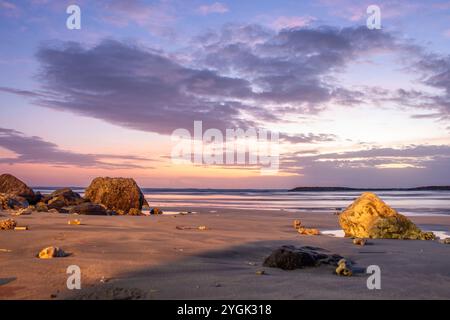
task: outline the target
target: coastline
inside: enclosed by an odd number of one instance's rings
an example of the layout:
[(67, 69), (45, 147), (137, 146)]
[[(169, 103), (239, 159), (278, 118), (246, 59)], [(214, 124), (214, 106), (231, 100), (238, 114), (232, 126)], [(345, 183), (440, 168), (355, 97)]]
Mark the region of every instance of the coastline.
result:
[[(146, 200), (154, 207), (177, 207), (179, 211), (187, 207), (192, 207), (194, 211), (199, 208), (206, 210), (209, 208), (220, 209), (254, 210), (265, 211), (275, 210), (321, 214), (329, 214), (339, 209), (344, 209), (361, 195), (361, 191), (323, 191), (291, 192), (287, 190), (269, 189), (230, 189), (160, 188), (141, 188)], [(377, 193), (380, 197), (399, 212), (406, 216), (419, 216), (450, 215), (450, 191), (386, 191)], [(49, 194), (59, 188), (53, 187), (33, 188), (35, 192), (39, 191), (43, 194)], [(76, 188), (72, 190), (83, 196), (85, 188)]]
[[(0, 232), (1, 247), (12, 252), (0, 252), (0, 282), (0, 299), (119, 299), (123, 297), (142, 299), (431, 299), (450, 299), (450, 258), (447, 245), (434, 241), (371, 239), (371, 244), (363, 247), (353, 245), (351, 239), (328, 236), (301, 236), (293, 228), (292, 221), (299, 218), (306, 226), (326, 230), (340, 229), (336, 216), (332, 215), (271, 211), (219, 209), (215, 208), (184, 208), (184, 211), (196, 211), (189, 215), (134, 216), (74, 216), (66, 214), (34, 213), (28, 216), (15, 217), (19, 224), (29, 226), (30, 230)], [(319, 247), (349, 258), (362, 268), (375, 263), (380, 266), (382, 273), (382, 290), (368, 290), (366, 286), (367, 274), (359, 274), (349, 278), (333, 275), (333, 268), (327, 266), (289, 271), (263, 267), (262, 262), (270, 253), (282, 245), (309, 246)], [(430, 230), (438, 228), (450, 233), (450, 216), (415, 216), (410, 219), (421, 228)], [(72, 264), (79, 265), (82, 271), (82, 290), (68, 291), (66, 268)], [(50, 245), (59, 246), (72, 255), (61, 259), (41, 260), (34, 257), (39, 250)], [(68, 226), (67, 221), (74, 218), (82, 219), (81, 226)], [(176, 226), (187, 226), (193, 229), (178, 230)], [(201, 225), (207, 226), (207, 231), (195, 229)], [(266, 275), (256, 275), (257, 270), (264, 270)], [(176, 211), (180, 208), (162, 208), (168, 211)], [(10, 215), (2, 211), (2, 218)]]

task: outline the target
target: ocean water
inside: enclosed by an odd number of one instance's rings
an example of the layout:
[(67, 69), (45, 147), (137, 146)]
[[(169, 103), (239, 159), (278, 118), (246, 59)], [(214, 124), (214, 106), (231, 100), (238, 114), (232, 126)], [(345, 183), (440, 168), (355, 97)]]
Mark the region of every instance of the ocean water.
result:
[[(323, 213), (329, 214), (338, 208), (343, 209), (353, 202), (362, 192), (345, 191), (325, 192), (289, 192), (285, 190), (262, 190), (248, 189), (244, 190), (216, 189), (165, 189), (143, 188), (142, 190), (151, 207), (174, 208), (181, 210), (185, 208), (226, 208), (255, 210), (283, 210), (300, 212)], [(388, 204), (399, 212), (408, 216), (419, 215), (450, 215), (450, 191), (378, 191), (377, 194)], [(43, 193), (50, 193), (56, 189), (49, 187), (39, 187), (34, 190)], [(84, 188), (73, 188), (74, 191), (83, 194)]]

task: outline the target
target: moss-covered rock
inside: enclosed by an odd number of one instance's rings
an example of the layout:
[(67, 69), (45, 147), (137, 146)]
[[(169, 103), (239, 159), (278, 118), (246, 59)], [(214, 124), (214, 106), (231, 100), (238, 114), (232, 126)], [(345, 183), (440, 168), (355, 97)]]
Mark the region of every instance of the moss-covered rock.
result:
[(430, 240), (435, 238), (434, 234), (430, 232), (422, 232), (415, 224), (382, 201), (378, 196), (372, 193), (364, 193), (339, 215), (339, 221), (340, 224), (347, 237), (368, 238), (403, 239), (411, 239)]

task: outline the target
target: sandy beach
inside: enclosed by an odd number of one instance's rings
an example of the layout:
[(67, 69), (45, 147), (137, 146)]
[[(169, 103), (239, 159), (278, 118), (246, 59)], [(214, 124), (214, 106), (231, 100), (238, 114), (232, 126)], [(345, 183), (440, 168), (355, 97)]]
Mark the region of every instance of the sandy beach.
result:
[[(437, 241), (371, 239), (365, 247), (354, 246), (351, 239), (328, 236), (303, 236), (298, 234), (291, 224), (294, 219), (300, 219), (304, 225), (322, 230), (340, 230), (336, 215), (273, 211), (208, 209), (184, 208), (196, 212), (186, 215), (133, 216), (76, 216), (67, 214), (35, 213), (28, 216), (13, 217), (20, 225), (29, 227), (28, 231), (0, 231), (0, 299), (450, 299), (450, 247)], [(363, 270), (370, 265), (378, 265), (381, 269), (381, 290), (368, 290), (366, 284), (368, 275), (364, 272), (350, 277), (339, 277), (333, 273), (334, 267), (325, 266), (287, 271), (262, 266), (264, 259), (281, 245), (310, 246), (319, 247), (350, 259)], [(410, 219), (424, 230), (450, 231), (450, 216), (417, 216)], [(79, 265), (82, 273), (82, 290), (68, 290), (66, 268), (71, 265)], [(46, 246), (59, 246), (71, 256), (45, 260), (36, 258), (36, 254)], [(68, 219), (81, 219), (82, 225), (67, 225)], [(1, 211), (1, 219), (9, 218), (9, 213)], [(206, 226), (208, 230), (199, 230), (197, 226)], [(266, 271), (263, 276), (256, 273), (262, 270)], [(168, 210), (177, 210), (173, 208), (162, 208)]]

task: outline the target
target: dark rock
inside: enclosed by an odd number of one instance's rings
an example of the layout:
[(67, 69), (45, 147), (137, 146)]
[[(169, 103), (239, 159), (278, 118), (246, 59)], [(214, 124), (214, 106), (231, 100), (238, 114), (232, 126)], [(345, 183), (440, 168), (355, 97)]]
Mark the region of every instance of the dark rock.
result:
[(27, 208), (29, 205), (28, 201), (23, 197), (17, 195), (0, 193), (0, 209), (9, 210), (19, 210), (25, 208)]
[(34, 206), (36, 207), (36, 211), (39, 212), (48, 212), (49, 209), (47, 205), (43, 202), (39, 202)]
[(323, 253), (324, 249), (305, 246), (303, 247), (297, 248), (293, 246), (283, 246), (276, 250), (268, 257), (264, 260), (263, 266), (267, 267), (278, 268), (285, 270), (292, 270), (307, 267), (313, 267), (325, 264), (337, 266), (338, 261), (343, 257), (334, 254), (330, 255)]
[(0, 193), (6, 193), (4, 194), (19, 196), (25, 198), (29, 203), (34, 203), (35, 197), (34, 191), (30, 188), (23, 182), (15, 177), (9, 174), (2, 174), (0, 177)]
[(69, 188), (64, 188), (55, 191), (49, 195), (46, 195), (42, 200), (50, 206), (52, 202), (53, 203), (56, 202), (56, 203), (53, 207), (53, 208), (69, 206), (76, 205), (83, 203), (85, 201), (78, 193), (74, 192)]
[(107, 215), (110, 216), (115, 216), (119, 214), (115, 211), (113, 210), (107, 210)]
[(128, 213), (128, 215), (138, 216), (143, 215), (141, 210), (140, 210), (136, 208), (131, 208)]
[(36, 204), (42, 200), (43, 196), (38, 190), (36, 193), (35, 191), (34, 203), (35, 204)]
[(76, 213), (82, 215), (107, 215), (108, 213), (106, 209), (103, 205), (95, 204), (86, 202), (73, 207), (69, 210), (70, 215), (71, 214), (75, 214)]
[(63, 200), (55, 198), (56, 199), (50, 199), (52, 200), (48, 201), (47, 206), (49, 209), (55, 209), (59, 210), (61, 208), (66, 206), (65, 202)]
[(68, 206), (70, 207), (63, 207), (59, 209), (58, 208), (59, 213), (69, 213), (71, 209), (73, 206)]
[(163, 211), (161, 209), (157, 208), (153, 208), (152, 210), (151, 208), (150, 214), (153, 215), (158, 215), (163, 214)]
[(117, 178), (101, 177), (93, 180), (90, 185), (86, 190), (85, 194), (85, 198), (92, 202), (104, 205), (107, 209), (116, 211), (118, 213), (128, 214), (131, 208), (142, 210), (142, 206), (149, 206), (143, 194), (134, 180), (130, 178)]

